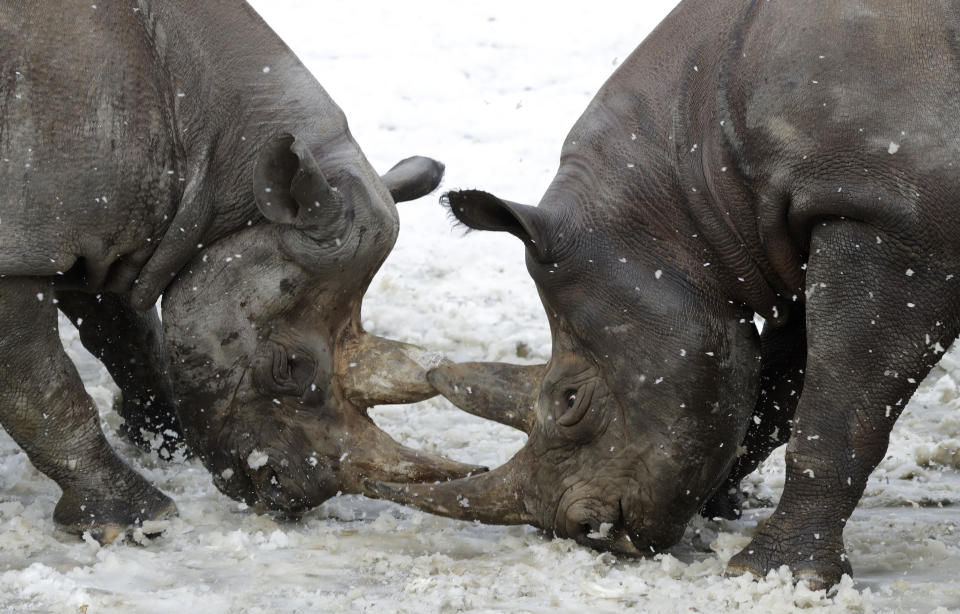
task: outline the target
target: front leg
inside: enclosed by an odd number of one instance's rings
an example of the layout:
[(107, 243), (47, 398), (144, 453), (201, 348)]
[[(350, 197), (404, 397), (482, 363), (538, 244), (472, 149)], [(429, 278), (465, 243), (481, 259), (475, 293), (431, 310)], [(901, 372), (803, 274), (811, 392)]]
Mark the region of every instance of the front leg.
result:
[(802, 392), (807, 351), (805, 312), (803, 305), (798, 303), (794, 305), (786, 322), (776, 327), (766, 325), (761, 334), (761, 358), (760, 391), (751, 422), (742, 444), (745, 451), (737, 458), (725, 482), (704, 507), (701, 513), (707, 518), (720, 517), (736, 520), (741, 514), (741, 480), (754, 471), (761, 462), (767, 458), (772, 451), (789, 440), (795, 411)]
[(836, 221), (816, 227), (811, 243), (807, 277), (807, 315), (808, 347), (806, 377), (786, 455), (786, 482), (778, 507), (746, 548), (730, 560), (729, 573), (748, 571), (761, 575), (786, 563), (798, 579), (806, 579), (815, 587), (831, 586), (852, 569), (844, 551), (843, 529), (864, 490), (869, 475), (884, 456), (893, 424), (920, 382), (960, 330), (957, 283), (950, 282), (958, 264), (952, 254), (929, 255), (933, 248), (918, 255), (891, 237), (862, 223)]
[(54, 511), (54, 520), (68, 531), (80, 533), (88, 530), (98, 539), (109, 541), (130, 527), (146, 521), (160, 519), (175, 513), (176, 508), (172, 501), (124, 463), (110, 447), (100, 428), (99, 417), (93, 401), (86, 393), (76, 369), (67, 356), (60, 341), (57, 326), (57, 313), (50, 286), (39, 279), (0, 279), (0, 422), (39, 470), (57, 482), (64, 492)]
[(58, 307), (77, 327), (83, 346), (102, 362), (121, 391), (121, 402), (115, 407), (124, 421), (120, 428), (124, 435), (143, 450), (150, 451), (154, 442), (161, 444), (157, 451), (161, 457), (169, 459), (173, 451), (180, 449), (185, 452), (180, 423), (175, 410), (174, 396), (166, 368), (166, 361), (163, 348), (161, 324), (155, 308), (142, 312), (135, 310), (125, 296), (109, 293), (95, 294), (59, 291), (57, 295)]

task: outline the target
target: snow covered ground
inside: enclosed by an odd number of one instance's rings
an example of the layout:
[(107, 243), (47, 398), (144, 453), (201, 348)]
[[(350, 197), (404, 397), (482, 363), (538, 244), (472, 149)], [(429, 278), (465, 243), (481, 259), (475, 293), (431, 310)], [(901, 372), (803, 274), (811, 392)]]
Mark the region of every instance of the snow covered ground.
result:
[[(751, 511), (742, 522), (717, 524), (696, 519), (679, 547), (651, 560), (622, 562), (563, 540), (548, 539), (529, 527), (488, 527), (438, 518), (387, 503), (347, 496), (332, 500), (293, 524), (254, 514), (218, 493), (198, 461), (169, 464), (141, 454), (112, 435), (119, 419), (109, 409), (114, 387), (98, 363), (82, 350), (75, 331), (64, 325), (62, 335), (99, 407), (113, 443), (135, 467), (177, 500), (181, 512), (163, 536), (146, 544), (102, 546), (56, 531), (50, 517), (59, 492), (5, 435), (0, 434), (0, 612), (174, 613), (391, 612), (942, 612), (960, 610), (960, 506), (960, 353), (952, 352), (930, 376), (897, 425), (888, 457), (876, 472), (845, 534), (856, 578), (831, 595), (793, 586), (786, 571), (758, 581), (722, 578), (724, 563), (742, 545), (769, 507)], [(536, 203), (555, 171), (562, 138), (602, 82), (670, 8), (673, 2), (593, 0), (589, 3), (419, 0), (407, 3), (291, 0), (254, 0), (255, 6), (300, 56), (346, 112), (357, 140), (379, 170), (415, 152), (430, 155), (447, 163), (446, 187), (482, 187), (516, 201)], [(433, 196), (401, 206), (402, 230), (397, 248), (374, 282), (365, 305), (365, 323), (374, 332), (442, 350), (456, 360), (544, 361), (550, 353), (549, 336), (536, 292), (522, 265), (522, 246), (513, 238), (454, 230)], [(475, 463), (499, 465), (523, 444), (521, 434), (459, 413), (442, 400), (376, 410), (375, 420), (404, 443)], [(775, 455), (748, 483), (754, 505), (770, 505), (782, 486), (782, 455)]]

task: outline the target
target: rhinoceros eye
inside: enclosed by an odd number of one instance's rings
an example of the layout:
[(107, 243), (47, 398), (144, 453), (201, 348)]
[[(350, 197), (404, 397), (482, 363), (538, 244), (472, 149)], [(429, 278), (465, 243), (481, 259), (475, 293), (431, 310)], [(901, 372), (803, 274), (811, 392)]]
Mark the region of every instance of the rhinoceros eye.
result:
[(567, 390), (564, 394), (566, 398), (567, 410), (557, 419), (557, 423), (562, 426), (573, 426), (582, 420), (584, 416), (590, 408), (592, 399), (597, 383), (595, 378), (584, 383), (576, 390)]
[(270, 376), (272, 380), (271, 391), (286, 394), (302, 395), (313, 380), (315, 365), (309, 357), (300, 354), (288, 353), (282, 346), (277, 346), (272, 349)]
[(273, 352), (272, 373), (274, 381), (278, 384), (283, 385), (289, 384), (292, 378), (291, 366), (286, 352), (281, 348), (275, 348)]
[(290, 362), (290, 371), (292, 379), (295, 381), (302, 393), (312, 381), (314, 377), (315, 365), (314, 361), (308, 357), (301, 355), (292, 355)]

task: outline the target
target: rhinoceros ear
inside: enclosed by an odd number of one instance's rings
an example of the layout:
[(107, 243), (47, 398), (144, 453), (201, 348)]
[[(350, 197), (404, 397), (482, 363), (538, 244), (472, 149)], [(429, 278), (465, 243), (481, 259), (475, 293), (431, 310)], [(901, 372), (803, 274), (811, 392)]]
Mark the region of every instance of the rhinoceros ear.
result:
[(275, 223), (290, 224), (300, 227), (315, 227), (327, 224), (343, 215), (340, 195), (327, 181), (308, 147), (289, 133), (280, 133), (265, 142), (258, 157), (254, 174), (254, 193), (259, 210), (269, 220)]
[(395, 202), (411, 201), (426, 195), (436, 189), (444, 175), (444, 164), (430, 158), (419, 156), (403, 159), (380, 178), (388, 189)]
[(506, 231), (523, 240), (531, 251), (541, 259), (546, 252), (545, 240), (548, 236), (546, 218), (542, 211), (535, 207), (516, 203), (500, 199), (489, 193), (477, 190), (461, 190), (446, 192), (441, 199), (458, 221), (473, 229), (499, 231)]

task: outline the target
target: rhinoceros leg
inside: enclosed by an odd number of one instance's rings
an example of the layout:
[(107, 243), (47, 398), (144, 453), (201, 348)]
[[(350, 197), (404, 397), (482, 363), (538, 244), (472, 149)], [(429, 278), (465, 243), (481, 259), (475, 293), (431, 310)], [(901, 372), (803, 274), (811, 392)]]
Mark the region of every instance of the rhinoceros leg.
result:
[(42, 281), (19, 278), (0, 279), (0, 422), (38, 469), (57, 482), (64, 492), (54, 511), (54, 520), (70, 532), (90, 531), (98, 539), (109, 541), (134, 524), (162, 518), (177, 512), (173, 502), (127, 466), (112, 450), (101, 431), (98, 414), (91, 398), (87, 395), (77, 372), (60, 343), (57, 327), (57, 314), (50, 287)]
[(761, 334), (761, 358), (760, 391), (752, 420), (742, 443), (746, 451), (737, 458), (726, 481), (704, 507), (701, 513), (708, 518), (719, 517), (734, 519), (740, 516), (742, 499), (739, 485), (741, 480), (754, 471), (761, 462), (775, 449), (789, 440), (794, 414), (802, 392), (807, 349), (805, 313), (802, 305), (798, 304), (790, 314), (788, 320), (778, 327), (766, 326)]
[(124, 422), (120, 427), (125, 436), (142, 449), (149, 451), (159, 442), (157, 450), (162, 458), (171, 458), (170, 453), (179, 447), (185, 449), (182, 442), (180, 422), (175, 412), (174, 397), (167, 372), (162, 340), (162, 327), (155, 308), (143, 312), (133, 309), (126, 297), (110, 293), (94, 294), (79, 292), (57, 292), (58, 307), (76, 326), (84, 347), (102, 361), (123, 395), (116, 408)]
[(748, 571), (761, 575), (786, 563), (798, 579), (806, 579), (816, 587), (832, 586), (851, 570), (842, 541), (843, 528), (866, 486), (868, 476), (884, 456), (894, 422), (920, 382), (960, 330), (960, 296), (956, 282), (949, 282), (959, 265), (954, 254), (920, 255), (895, 238), (861, 223), (835, 222), (816, 227), (811, 244), (806, 283), (808, 345), (806, 378), (787, 451), (785, 487), (778, 506), (747, 547), (730, 560), (729, 573)]

